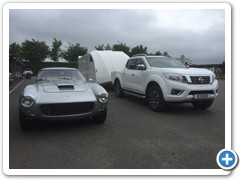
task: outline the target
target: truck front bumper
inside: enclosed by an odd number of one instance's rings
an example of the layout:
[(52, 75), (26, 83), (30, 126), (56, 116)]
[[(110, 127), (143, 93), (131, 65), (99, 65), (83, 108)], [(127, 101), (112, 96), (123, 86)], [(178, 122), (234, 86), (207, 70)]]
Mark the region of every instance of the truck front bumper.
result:
[(169, 88), (165, 89), (164, 96), (164, 100), (167, 102), (187, 102), (198, 101), (211, 100), (215, 99), (218, 95), (218, 83), (216, 79), (213, 84), (196, 84), (178, 83), (176, 85), (176, 82), (168, 82), (168, 87)]

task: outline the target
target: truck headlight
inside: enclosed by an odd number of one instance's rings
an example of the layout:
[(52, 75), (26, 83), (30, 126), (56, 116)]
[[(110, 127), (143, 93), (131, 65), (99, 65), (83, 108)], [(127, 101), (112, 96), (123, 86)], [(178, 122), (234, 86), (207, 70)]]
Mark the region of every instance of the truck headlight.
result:
[(20, 101), (21, 105), (24, 107), (28, 108), (32, 106), (35, 102), (35, 100), (30, 96), (23, 96)]
[(182, 75), (178, 74), (164, 73), (164, 75), (166, 78), (167, 79), (173, 81), (175, 81), (183, 83), (187, 83), (187, 80), (185, 76), (180, 76)]
[(102, 93), (98, 95), (98, 98), (101, 103), (107, 103), (108, 99), (108, 94), (106, 93)]

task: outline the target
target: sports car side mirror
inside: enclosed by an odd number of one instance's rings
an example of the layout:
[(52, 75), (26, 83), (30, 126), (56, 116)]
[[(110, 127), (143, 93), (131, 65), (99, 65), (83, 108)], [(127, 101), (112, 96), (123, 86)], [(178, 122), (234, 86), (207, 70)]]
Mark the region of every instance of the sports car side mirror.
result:
[(93, 79), (91, 78), (90, 77), (89, 82), (93, 82)]

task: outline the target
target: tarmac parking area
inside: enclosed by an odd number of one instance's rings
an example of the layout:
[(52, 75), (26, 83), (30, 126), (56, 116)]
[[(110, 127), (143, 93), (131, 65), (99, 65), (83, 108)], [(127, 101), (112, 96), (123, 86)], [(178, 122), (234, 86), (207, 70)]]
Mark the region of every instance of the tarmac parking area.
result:
[[(87, 119), (79, 121), (46, 123), (42, 123), (31, 131), (27, 132), (22, 132), (19, 125), (18, 116), (18, 96), (21, 89), (33, 80), (26, 80), (13, 91), (9, 94), (9, 168), (12, 169), (217, 169), (219, 168), (216, 162), (217, 153), (225, 147), (225, 80), (219, 80), (219, 95), (209, 110), (195, 110), (191, 104), (171, 104), (166, 112), (162, 113), (158, 113), (151, 111), (145, 101), (131, 96), (127, 96), (123, 98), (117, 98), (113, 91), (109, 91), (110, 98), (108, 106), (108, 115), (105, 124), (95, 124)], [(4, 122), (8, 120), (3, 118)]]

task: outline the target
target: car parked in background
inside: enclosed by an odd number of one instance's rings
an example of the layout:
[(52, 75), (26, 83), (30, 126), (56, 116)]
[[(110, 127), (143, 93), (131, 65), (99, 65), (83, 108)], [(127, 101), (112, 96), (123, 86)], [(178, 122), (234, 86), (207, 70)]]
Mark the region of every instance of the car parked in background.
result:
[(32, 74), (33, 76), (33, 71), (30, 69), (25, 69), (23, 72), (23, 76), (28, 79), (31, 78)]
[(11, 74), (9, 71), (9, 83), (12, 83), (14, 79), (13, 78), (12, 72)]
[(218, 94), (218, 82), (215, 78), (215, 74), (211, 71), (206, 69), (192, 68), (188, 68), (177, 60), (176, 59), (164, 56), (158, 56), (136, 55), (128, 60), (125, 67), (122, 71), (114, 71), (112, 74), (112, 82), (114, 85), (116, 97), (122, 97), (126, 93), (146, 99), (151, 109), (155, 111), (164, 111), (166, 108), (166, 104), (171, 102), (180, 103), (190, 102), (195, 108), (202, 109), (206, 109), (210, 107)]
[(101, 86), (95, 83), (87, 82), (78, 69), (72, 68), (45, 68), (40, 70), (33, 84), (28, 85), (24, 88), (20, 94), (19, 101), (19, 117), (21, 128), (24, 130), (30, 129), (34, 123), (35, 120), (72, 120), (90, 117), (97, 123), (102, 123), (106, 120), (107, 114), (107, 110), (108, 94), (105, 89)]

